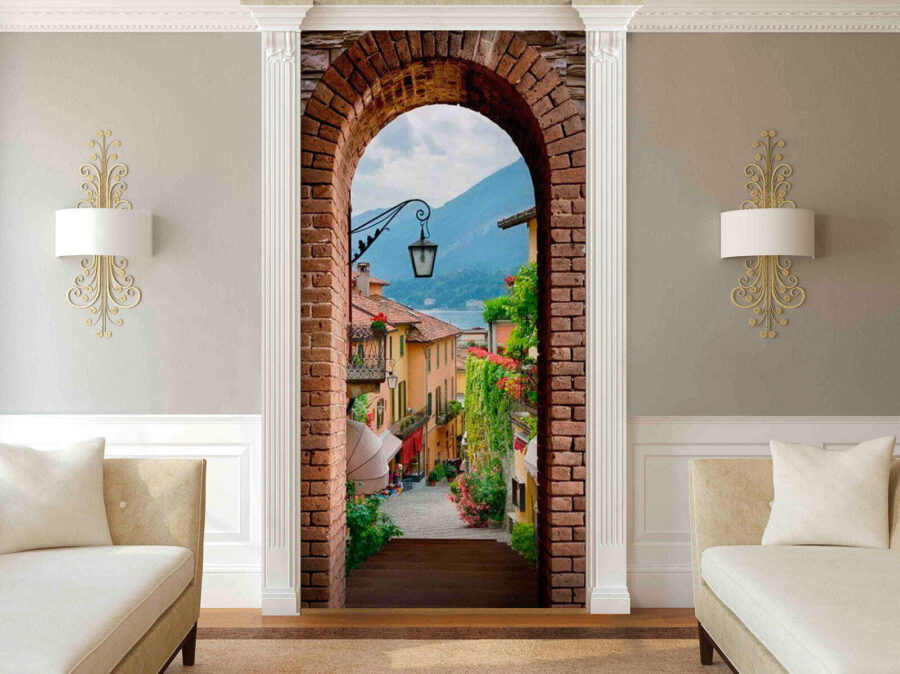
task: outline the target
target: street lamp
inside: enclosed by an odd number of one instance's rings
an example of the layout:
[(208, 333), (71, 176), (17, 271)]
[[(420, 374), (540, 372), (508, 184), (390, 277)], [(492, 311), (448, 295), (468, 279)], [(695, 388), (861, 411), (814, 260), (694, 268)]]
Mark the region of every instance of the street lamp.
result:
[(420, 238), (408, 246), (413, 272), (416, 278), (432, 278), (437, 249), (438, 245), (427, 239), (430, 234), (428, 223), (431, 212), (430, 206), (424, 201), (420, 199), (408, 199), (376, 215), (362, 224), (350, 228), (350, 236), (372, 230), (370, 234), (363, 240), (358, 241), (358, 249), (352, 256), (350, 261), (351, 265), (358, 260), (388, 227), (402, 210), (411, 203), (418, 203), (422, 206), (417, 209), (415, 215), (420, 227)]
[(396, 389), (398, 381), (398, 377), (394, 374), (393, 369), (395, 365), (395, 361), (393, 359), (389, 359), (386, 364), (388, 368), (386, 376), (386, 381), (388, 385), (390, 390)]

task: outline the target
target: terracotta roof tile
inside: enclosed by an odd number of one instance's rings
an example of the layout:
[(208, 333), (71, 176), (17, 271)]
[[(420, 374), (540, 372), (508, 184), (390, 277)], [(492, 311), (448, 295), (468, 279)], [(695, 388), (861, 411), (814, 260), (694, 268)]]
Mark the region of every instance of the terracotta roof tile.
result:
[(503, 229), (507, 229), (529, 221), (530, 220), (536, 218), (536, 207), (532, 207), (530, 208), (508, 217), (500, 220), (497, 224), (498, 228)]
[(420, 312), (415, 312), (422, 318), (421, 322), (409, 329), (407, 333), (406, 342), (427, 343), (460, 334), (462, 330), (456, 326)]

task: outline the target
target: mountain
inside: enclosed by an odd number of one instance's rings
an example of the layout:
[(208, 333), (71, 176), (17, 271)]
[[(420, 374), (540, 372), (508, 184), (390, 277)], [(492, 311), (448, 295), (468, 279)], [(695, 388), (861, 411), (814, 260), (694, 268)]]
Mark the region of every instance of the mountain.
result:
[[(430, 240), (439, 245), (433, 279), (417, 279), (413, 277), (407, 245), (418, 238), (419, 230), (415, 216), (416, 204), (410, 204), (360, 260), (370, 262), (372, 274), (391, 282), (387, 294), (398, 301), (419, 308), (425, 308), (425, 298), (434, 299), (433, 307), (450, 308), (463, 308), (467, 300), (482, 300), (497, 296), (504, 291), (503, 279), (528, 261), (528, 230), (523, 226), (504, 231), (497, 228), (497, 221), (535, 205), (531, 176), (522, 158), (477, 183), (461, 194), (432, 211), (429, 224)], [(355, 215), (351, 220), (355, 227), (385, 209), (376, 209)]]

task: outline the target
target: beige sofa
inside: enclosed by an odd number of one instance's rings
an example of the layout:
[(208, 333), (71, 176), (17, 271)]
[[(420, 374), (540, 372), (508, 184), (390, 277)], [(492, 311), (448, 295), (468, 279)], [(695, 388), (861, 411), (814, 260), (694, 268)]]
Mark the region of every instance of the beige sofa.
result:
[(193, 665), (200, 599), (205, 508), (205, 461), (186, 459), (105, 459), (104, 464), (104, 497), (113, 546), (45, 549), (0, 555), (0, 672), (81, 673), (155, 673), (164, 669), (180, 650), (185, 665)]
[(711, 664), (714, 650), (736, 671), (746, 674), (762, 674), (773, 672), (832, 673), (858, 673), (900, 672), (900, 459), (893, 460), (890, 482), (890, 550), (828, 546), (760, 546), (773, 498), (772, 466), (771, 459), (700, 459), (690, 462), (691, 527), (695, 608), (698, 624), (701, 664)]

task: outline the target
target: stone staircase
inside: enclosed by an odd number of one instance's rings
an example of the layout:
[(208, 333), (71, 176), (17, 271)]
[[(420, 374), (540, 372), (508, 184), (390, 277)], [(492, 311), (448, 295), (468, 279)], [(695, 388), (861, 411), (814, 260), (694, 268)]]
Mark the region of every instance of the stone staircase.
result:
[(417, 539), (399, 538), (391, 541), (378, 553), (350, 573), (347, 579), (346, 608), (525, 608), (538, 607), (537, 574), (527, 561), (507, 545), (498, 541), (463, 539)]

